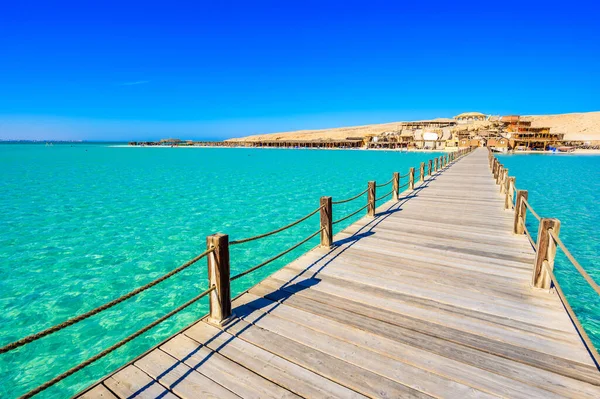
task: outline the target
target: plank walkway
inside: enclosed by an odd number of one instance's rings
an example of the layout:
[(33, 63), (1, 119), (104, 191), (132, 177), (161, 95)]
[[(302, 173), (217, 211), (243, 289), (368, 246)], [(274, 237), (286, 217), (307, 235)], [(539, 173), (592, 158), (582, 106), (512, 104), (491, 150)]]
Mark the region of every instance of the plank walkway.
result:
[(236, 319), (221, 329), (202, 320), (141, 357), (85, 392), (81, 398), (238, 398), (289, 398), (302, 397), (361, 398), (438, 397), (461, 398), (475, 397), (544, 398), (562, 397), (600, 398), (600, 375), (555, 292), (531, 289), (530, 284), (534, 253), (525, 236), (512, 235), (513, 211), (503, 210), (504, 200), (490, 174), (486, 149), (478, 149), (428, 180), (398, 203), (389, 202), (378, 208), (377, 218), (363, 218), (336, 236), (334, 250), (314, 249), (237, 298), (233, 303)]

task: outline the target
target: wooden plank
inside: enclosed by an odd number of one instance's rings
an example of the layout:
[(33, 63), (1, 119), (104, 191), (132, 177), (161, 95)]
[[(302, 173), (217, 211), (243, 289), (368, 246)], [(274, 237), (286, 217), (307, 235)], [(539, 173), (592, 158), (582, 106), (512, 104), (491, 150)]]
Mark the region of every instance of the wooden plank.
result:
[(377, 397), (396, 398), (400, 397), (415, 398), (424, 398), (430, 396), (367, 370), (351, 364), (282, 336), (240, 320), (223, 327), (223, 329), (231, 334), (301, 366), (364, 395), (370, 397)]
[(137, 360), (134, 364), (153, 378), (171, 390), (181, 398), (190, 399), (201, 397), (220, 398), (239, 398), (234, 393), (194, 370), (173, 357), (158, 349)]
[[(289, 306), (284, 303), (275, 302), (251, 294), (247, 294), (237, 300), (236, 305), (245, 304), (263, 312), (301, 324), (315, 330), (377, 352), (381, 356), (388, 356), (419, 368), (433, 372), (482, 391), (497, 394), (501, 396), (515, 398), (529, 398), (533, 397), (548, 398), (556, 396), (554, 393), (528, 384), (493, 373), (417, 348), (410, 346), (374, 333)], [(581, 397), (594, 398), (590, 394)]]
[[(400, 315), (416, 318), (442, 326), (479, 335), (491, 339), (535, 350), (543, 350), (555, 355), (562, 355), (573, 360), (584, 362), (586, 358), (585, 352), (581, 351), (580, 344), (572, 338), (572, 334), (567, 336), (550, 332), (543, 334), (529, 331), (519, 323), (511, 323), (509, 319), (493, 318), (467, 311), (461, 313), (453, 311), (458, 309), (451, 307), (442, 308), (434, 303), (414, 303), (410, 297), (389, 295), (384, 291), (375, 291), (371, 293), (361, 292), (346, 282), (344, 284), (347, 294), (340, 297), (344, 299), (351, 299), (357, 302), (377, 307), (391, 314)], [(269, 289), (266, 282), (251, 289), (250, 292), (259, 295), (264, 296), (278, 286)], [(297, 294), (309, 297), (310, 290), (319, 288), (321, 282), (308, 290), (304, 290)], [(328, 293), (328, 289), (324, 288), (320, 292)], [(538, 327), (535, 331), (545, 329), (542, 327)], [(494, 323), (498, 321), (503, 323)]]
[(334, 301), (321, 302), (304, 298), (298, 295), (279, 297), (274, 294), (268, 298), (281, 301), (285, 304), (319, 316), (325, 317), (343, 324), (387, 338), (408, 346), (423, 350), (509, 378), (529, 384), (567, 396), (572, 396), (572, 392), (587, 392), (598, 393), (598, 387), (582, 381), (549, 371), (501, 357), (431, 335), (404, 328), (394, 323), (394, 319), (381, 320), (373, 314), (366, 315), (333, 305)]
[(198, 343), (185, 335), (179, 334), (161, 346), (162, 350), (190, 367), (243, 398), (297, 398), (298, 396), (219, 354)]
[(82, 399), (117, 399), (117, 397), (113, 394), (103, 385), (99, 384), (79, 397)]
[[(569, 360), (505, 343), (492, 340), (463, 331), (459, 331), (448, 327), (442, 327), (430, 322), (398, 314), (391, 315), (389, 311), (365, 304), (352, 301), (347, 299), (341, 300), (335, 296), (319, 291), (299, 289), (292, 297), (289, 286), (281, 293), (274, 293), (269, 299), (280, 300), (283, 296), (287, 304), (300, 303), (304, 306), (316, 306), (315, 302), (330, 304), (349, 313), (367, 316), (405, 329), (441, 339), (448, 343), (454, 343), (460, 346), (477, 349), (501, 357), (515, 360), (522, 363), (594, 384), (600, 384), (600, 375), (597, 369), (591, 365)], [(313, 295), (310, 299), (300, 300), (305, 291), (311, 291)]]
[[(243, 315), (243, 320), (304, 345), (366, 370), (370, 371), (413, 389), (435, 397), (446, 396), (466, 398), (473, 397), (485, 398), (493, 396), (468, 386), (386, 356), (379, 356), (368, 348), (361, 347), (340, 339), (310, 329), (300, 324), (268, 314), (261, 312), (255, 302), (255, 306), (243, 305), (237, 307), (238, 315)], [(239, 302), (246, 300), (243, 296)]]
[(185, 331), (184, 335), (192, 339), (198, 344), (203, 345), (252, 371), (277, 384), (304, 397), (323, 397), (364, 398), (364, 396), (294, 363), (245, 341), (220, 330), (203, 322), (199, 322)]
[(133, 365), (129, 365), (104, 381), (104, 385), (120, 398), (129, 398), (134, 397), (142, 399), (154, 399), (156, 398), (173, 399), (179, 398), (169, 390), (151, 378), (141, 370)]

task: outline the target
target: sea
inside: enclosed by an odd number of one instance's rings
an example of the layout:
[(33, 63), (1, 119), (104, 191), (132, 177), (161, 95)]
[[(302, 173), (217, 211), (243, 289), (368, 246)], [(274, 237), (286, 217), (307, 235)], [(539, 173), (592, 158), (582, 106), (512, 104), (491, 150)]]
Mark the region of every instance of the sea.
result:
[[(320, 196), (332, 196), (334, 201), (353, 196), (367, 188), (368, 181), (388, 182), (396, 171), (406, 175), (408, 169), (441, 154), (429, 152), (343, 150), (134, 147), (106, 143), (0, 144), (0, 346), (54, 325), (99, 306), (157, 278), (206, 250), (206, 236), (220, 232), (234, 241), (270, 231), (294, 221), (319, 207)], [(206, 260), (201, 260), (181, 273), (104, 312), (16, 350), (0, 355), (0, 398), (16, 398), (123, 339), (208, 288)], [(67, 398), (206, 314), (207, 297), (147, 333), (40, 394), (42, 398)], [(532, 194), (532, 202), (550, 214), (565, 218), (564, 236), (587, 266), (598, 251), (598, 240), (592, 249), (589, 238), (579, 243), (578, 232), (600, 221), (593, 208), (598, 202), (600, 186), (582, 177), (594, 169), (588, 163), (597, 157), (572, 158), (579, 167), (569, 174), (569, 183), (550, 185), (557, 197), (575, 201), (575, 196), (566, 196), (564, 189), (585, 190), (577, 209), (588, 209), (586, 222), (578, 220), (584, 215), (565, 206), (555, 210), (551, 200), (544, 204)], [(231, 247), (231, 273), (245, 271), (308, 237), (320, 228), (318, 213), (295, 227), (267, 238)], [(318, 236), (278, 260), (233, 282), (233, 295), (241, 293), (318, 244)], [(334, 205), (333, 218), (338, 219), (365, 205), (366, 195), (346, 204)], [(334, 226), (334, 234), (365, 214), (361, 213)], [(527, 158), (510, 158), (523, 167), (522, 174), (527, 175)], [(377, 193), (378, 198), (392, 189), (388, 185)], [(518, 178), (518, 184), (531, 185), (536, 182)]]

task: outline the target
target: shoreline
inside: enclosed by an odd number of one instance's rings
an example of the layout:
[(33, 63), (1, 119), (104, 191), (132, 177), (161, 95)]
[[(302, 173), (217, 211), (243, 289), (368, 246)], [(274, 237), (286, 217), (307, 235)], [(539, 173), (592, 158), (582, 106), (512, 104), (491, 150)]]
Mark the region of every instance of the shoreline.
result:
[[(162, 148), (166, 149), (171, 148), (200, 149), (204, 148), (235, 149), (254, 149), (277, 150), (312, 150), (317, 151), (321, 150), (336, 151), (380, 151), (391, 152), (412, 153), (455, 152), (460, 149), (456, 147), (441, 149), (401, 149), (379, 148), (306, 148), (302, 147), (298, 148), (290, 147), (258, 147), (236, 146), (152, 146), (115, 145), (110, 145), (107, 147), (118, 148)], [(535, 151), (519, 151), (504, 153), (496, 153), (500, 155), (539, 154), (552, 155), (600, 155), (600, 149), (576, 149), (572, 152)]]

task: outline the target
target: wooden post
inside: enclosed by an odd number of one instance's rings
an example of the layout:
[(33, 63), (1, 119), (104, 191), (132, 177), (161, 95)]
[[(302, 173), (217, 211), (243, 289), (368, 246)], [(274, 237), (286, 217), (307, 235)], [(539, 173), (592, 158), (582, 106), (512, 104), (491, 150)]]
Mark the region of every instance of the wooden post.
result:
[(553, 230), (554, 234), (558, 236), (560, 229), (560, 222), (558, 219), (542, 218), (539, 225), (537, 240), (537, 249), (532, 278), (532, 285), (537, 288), (550, 289), (552, 281), (549, 273), (545, 270), (545, 266), (552, 270), (553, 270), (556, 253), (556, 244), (554, 240), (549, 234), (549, 230)]
[(221, 326), (227, 323), (230, 319), (232, 315), (231, 308), (229, 247), (228, 235), (222, 234), (215, 234), (207, 237), (207, 249), (214, 248), (214, 251), (207, 256), (208, 264), (209, 287), (216, 287), (210, 294), (210, 311), (208, 319), (209, 323), (214, 325)]
[(437, 172), (438, 168), (438, 160), (436, 157), (434, 160), (434, 171)]
[(432, 176), (432, 162), (431, 158), (428, 162), (428, 175), (431, 176)]
[(498, 168), (496, 176), (496, 184), (499, 185), (501, 180), (501, 177), (503, 173), (504, 169), (503, 165), (502, 165)]
[(393, 175), (392, 185), (392, 189), (393, 193), (392, 194), (394, 202), (399, 200), (399, 185), (400, 183), (399, 172), (394, 172)]
[(321, 246), (327, 248), (331, 248), (332, 242), (332, 197), (328, 196), (320, 197), (320, 206), (322, 207), (320, 211), (320, 226), (322, 230), (320, 234), (321, 242)]
[(504, 208), (506, 209), (510, 209), (511, 205), (512, 186), (513, 187), (514, 187), (516, 178), (514, 177), (509, 177), (507, 176), (505, 187), (505, 204)]
[(423, 162), (421, 162), (420, 167), (420, 181), (424, 182), (425, 170), (425, 163)]
[(517, 193), (515, 206), (514, 225), (513, 230), (515, 234), (523, 234), (525, 225), (526, 217), (526, 207), (524, 203), (523, 204), (523, 199), (528, 200), (528, 190), (518, 190)]
[(508, 176), (508, 169), (504, 168), (500, 180), (500, 193), (504, 193), (506, 189), (506, 183)]
[(411, 167), (409, 170), (409, 188), (410, 190), (414, 190), (414, 167)]
[(442, 157), (439, 157), (439, 166), (440, 170), (443, 169), (443, 161)]
[(374, 181), (369, 181), (368, 184), (368, 200), (367, 215), (371, 217), (375, 217), (375, 211), (376, 203), (375, 205), (376, 193), (376, 182)]

